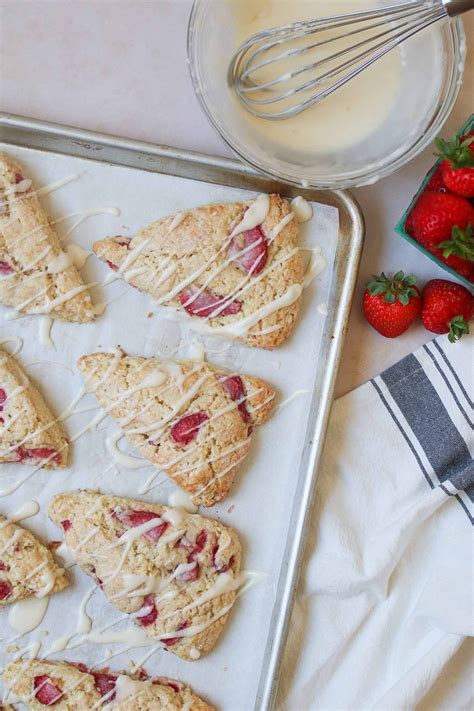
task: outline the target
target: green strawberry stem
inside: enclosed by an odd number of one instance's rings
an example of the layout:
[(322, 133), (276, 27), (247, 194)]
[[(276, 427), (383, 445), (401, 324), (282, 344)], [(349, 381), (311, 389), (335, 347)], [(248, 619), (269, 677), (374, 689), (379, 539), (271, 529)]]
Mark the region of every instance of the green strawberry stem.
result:
[(474, 136), (470, 136), (461, 141), (461, 137), (456, 136), (448, 142), (438, 137), (435, 141), (435, 144), (438, 149), (436, 156), (444, 160), (448, 160), (454, 169), (466, 168), (470, 168), (474, 167), (474, 155), (471, 150), (470, 147), (474, 140)]
[(452, 228), (451, 239), (440, 243), (435, 247), (443, 250), (443, 257), (447, 258), (453, 254), (457, 255), (466, 260), (472, 262), (474, 261), (474, 232), (472, 224), (469, 222), (465, 230), (463, 230), (456, 225)]
[(406, 276), (403, 271), (399, 271), (391, 278), (386, 276), (383, 272), (380, 276), (374, 275), (366, 282), (366, 287), (370, 294), (374, 296), (384, 295), (383, 300), (393, 305), (397, 299), (403, 305), (408, 305), (410, 301), (411, 297), (419, 297), (418, 291), (413, 287), (416, 282), (416, 278), (413, 274)]
[(460, 339), (464, 334), (469, 334), (469, 328), (468, 324), (465, 320), (462, 315), (457, 315), (450, 321), (449, 325), (449, 329), (448, 340), (452, 343), (454, 343)]

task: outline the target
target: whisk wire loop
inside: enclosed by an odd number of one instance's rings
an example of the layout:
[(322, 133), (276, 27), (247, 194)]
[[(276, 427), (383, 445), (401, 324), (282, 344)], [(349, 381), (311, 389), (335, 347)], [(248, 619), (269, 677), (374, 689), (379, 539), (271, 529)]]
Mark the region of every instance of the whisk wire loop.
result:
[[(228, 73), (228, 80), (246, 109), (256, 116), (273, 120), (285, 119), (298, 114), (334, 92), (409, 38), (432, 24), (448, 17), (446, 7), (451, 0), (412, 0), (412, 1), (371, 10), (298, 22), (257, 33), (244, 42), (233, 56)], [(301, 65), (296, 64), (298, 56), (304, 61)], [(289, 68), (284, 67), (284, 62), (289, 62)]]

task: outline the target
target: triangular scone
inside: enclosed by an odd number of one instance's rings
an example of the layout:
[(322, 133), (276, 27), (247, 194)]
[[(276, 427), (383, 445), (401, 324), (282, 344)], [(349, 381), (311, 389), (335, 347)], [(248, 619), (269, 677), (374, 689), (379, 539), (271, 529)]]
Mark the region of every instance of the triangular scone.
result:
[(241, 550), (237, 533), (215, 520), (187, 513), (183, 510), (146, 502), (100, 494), (92, 491), (63, 493), (54, 497), (49, 509), (49, 517), (63, 528), (66, 543), (74, 559), (85, 572), (95, 578), (110, 602), (120, 611), (130, 615), (149, 637), (161, 642), (168, 650), (189, 661), (197, 659), (210, 651), (224, 626), (241, 582), (239, 574)]
[(12, 357), (0, 349), (0, 462), (14, 462), (37, 465), (47, 468), (58, 468), (66, 466), (68, 454), (68, 441), (59, 424), (45, 403), (39, 392), (31, 383)]
[(253, 425), (262, 423), (267, 419), (275, 392), (264, 382), (256, 378), (223, 371), (205, 362), (160, 360), (126, 356), (118, 350), (116, 353), (96, 353), (81, 357), (78, 366), (84, 377), (87, 389), (95, 394), (100, 403), (118, 423), (131, 443), (150, 461), (169, 475), (175, 483), (189, 492), (195, 504), (209, 506), (221, 500), (228, 494), (238, 466), (248, 452)]
[(60, 246), (60, 241), (38, 199), (30, 180), (24, 176), (21, 166), (0, 154), (0, 304), (12, 307), (21, 313), (36, 314), (48, 314), (54, 318), (76, 322), (87, 322), (94, 319), (95, 314), (87, 288), (78, 272)]
[(303, 265), (298, 248), (298, 225), (287, 200), (277, 195), (262, 195), (251, 203), (214, 204), (195, 208), (175, 216), (162, 218), (141, 229), (133, 238), (115, 237), (96, 242), (93, 248), (96, 255), (105, 261), (133, 286), (150, 294), (158, 304), (169, 306), (192, 315), (195, 329), (238, 339), (252, 346), (271, 349), (281, 344), (288, 336), (294, 325), (300, 305), (303, 280)]
[(10, 604), (32, 595), (43, 597), (48, 594), (58, 592), (68, 586), (68, 581), (64, 570), (56, 564), (50, 551), (37, 540), (30, 532), (0, 515), (0, 606)]
[(190, 687), (178, 681), (164, 677), (149, 678), (143, 671), (136, 675), (106, 670), (89, 669), (82, 664), (36, 659), (17, 660), (7, 665), (3, 674), (6, 687), (33, 711), (39, 711), (52, 706), (58, 711), (89, 711), (103, 707), (115, 711), (214, 711), (211, 707), (196, 695)]

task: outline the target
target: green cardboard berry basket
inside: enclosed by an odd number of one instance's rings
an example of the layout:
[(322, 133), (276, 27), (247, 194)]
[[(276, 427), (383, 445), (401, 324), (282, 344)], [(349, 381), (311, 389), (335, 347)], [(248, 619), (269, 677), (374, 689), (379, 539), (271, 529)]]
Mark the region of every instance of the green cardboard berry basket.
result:
[[(408, 216), (429, 181), (441, 163), (441, 159), (438, 159), (430, 170), (426, 175), (418, 191), (414, 196), (407, 209), (400, 220), (395, 227), (395, 231), (400, 235), (408, 242), (447, 272), (463, 283), (472, 290), (474, 287), (474, 283), (470, 281), (465, 277), (461, 275), (443, 262), (434, 255), (428, 251), (405, 231), (405, 224)], [(474, 113), (469, 118), (457, 133), (458, 137), (474, 129)]]

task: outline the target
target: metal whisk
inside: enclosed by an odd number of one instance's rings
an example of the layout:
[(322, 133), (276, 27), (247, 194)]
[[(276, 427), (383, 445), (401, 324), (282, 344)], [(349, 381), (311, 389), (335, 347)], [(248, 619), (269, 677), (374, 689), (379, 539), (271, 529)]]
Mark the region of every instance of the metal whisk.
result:
[(233, 87), (245, 108), (254, 115), (271, 120), (280, 120), (295, 116), (330, 95), (410, 37), (434, 23), (460, 14), (474, 8), (474, 0), (411, 0), (411, 1), (362, 12), (331, 16), (313, 20), (302, 21), (256, 33), (240, 46), (232, 58), (228, 72), (229, 85)]

